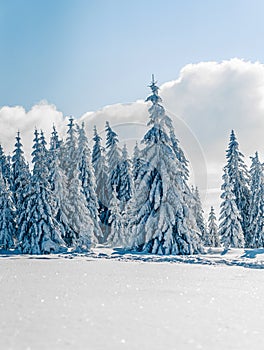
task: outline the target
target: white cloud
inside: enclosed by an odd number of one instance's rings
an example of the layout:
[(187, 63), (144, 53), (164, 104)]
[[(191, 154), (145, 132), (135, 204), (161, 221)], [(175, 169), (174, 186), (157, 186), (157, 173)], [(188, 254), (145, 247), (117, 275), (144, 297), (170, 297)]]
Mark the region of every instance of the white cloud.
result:
[(55, 125), (59, 132), (64, 133), (65, 128), (63, 114), (57, 110), (55, 106), (49, 104), (45, 101), (43, 101), (36, 105), (35, 105), (27, 112), (23, 107), (19, 106), (11, 107), (5, 106), (0, 109), (0, 142), (4, 148), (5, 152), (11, 154), (13, 150), (15, 141), (15, 137), (18, 130), (20, 131), (23, 145), (28, 160), (30, 160), (31, 149), (33, 137), (33, 133), (36, 126), (38, 130), (42, 129), (47, 135), (47, 143), (49, 140), (49, 136), (52, 130), (53, 123)]
[[(219, 192), (211, 189), (219, 188), (221, 183), (222, 167), (225, 160), (225, 152), (229, 139), (229, 133), (232, 128), (236, 131), (242, 152), (248, 156), (259, 150), (263, 161), (264, 141), (264, 65), (259, 63), (252, 63), (237, 59), (233, 59), (225, 62), (204, 62), (185, 66), (181, 71), (178, 79), (161, 85), (160, 90), (164, 105), (174, 122), (176, 133), (184, 150), (189, 158), (194, 175), (192, 181), (199, 185), (204, 199), (207, 194), (207, 210), (211, 204), (218, 204)], [(49, 132), (53, 122), (61, 132), (66, 129), (62, 114), (55, 107), (44, 102), (35, 106), (28, 113), (21, 107), (3, 107), (0, 111), (0, 139), (4, 146), (9, 152), (12, 148), (16, 130), (20, 129), (28, 153), (32, 142), (32, 134), (35, 126)], [(118, 104), (107, 106), (97, 112), (88, 112), (79, 119), (86, 122), (88, 132), (91, 139), (93, 126), (96, 124), (99, 132), (104, 130), (105, 121), (109, 120), (119, 134), (120, 140), (132, 146), (136, 140), (140, 140), (146, 130), (146, 124), (148, 117), (147, 104), (142, 100), (127, 104)], [(146, 95), (149, 93), (146, 88)]]
[(223, 147), (226, 147), (230, 130), (235, 129), (241, 143), (241, 147), (245, 153), (253, 153), (256, 149), (263, 150), (264, 144), (262, 135), (264, 128), (264, 64), (245, 62), (238, 59), (233, 59), (222, 63), (212, 62), (205, 62), (194, 65), (188, 65), (181, 70), (179, 79), (162, 85), (161, 90), (167, 109), (178, 115), (182, 116), (198, 138), (206, 152), (206, 156), (209, 162), (215, 159), (223, 159)]

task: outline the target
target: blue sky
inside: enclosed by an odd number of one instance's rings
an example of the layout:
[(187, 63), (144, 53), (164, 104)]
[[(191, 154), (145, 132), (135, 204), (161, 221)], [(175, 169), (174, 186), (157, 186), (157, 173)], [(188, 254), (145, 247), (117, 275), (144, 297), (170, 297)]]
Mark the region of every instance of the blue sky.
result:
[(182, 67), (189, 63), (197, 63), (201, 61), (220, 61), (234, 57), (263, 62), (264, 48), (263, 42), (264, 34), (264, 1), (226, 0), (217, 1), (195, 0), (147, 1), (55, 0), (0, 0), (0, 105), (21, 105), (28, 109), (40, 100), (45, 99), (54, 104), (66, 115), (73, 114), (76, 118), (88, 111), (97, 109), (109, 104), (134, 101), (145, 97), (148, 92), (146, 86), (153, 71), (160, 83), (177, 78)]

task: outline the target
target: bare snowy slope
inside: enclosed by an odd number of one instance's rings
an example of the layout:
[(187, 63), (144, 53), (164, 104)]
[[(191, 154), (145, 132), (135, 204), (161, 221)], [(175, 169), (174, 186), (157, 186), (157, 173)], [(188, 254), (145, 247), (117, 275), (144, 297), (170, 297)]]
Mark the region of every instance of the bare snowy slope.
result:
[[(260, 269), (225, 266), (229, 259), (229, 265), (249, 261), (262, 268), (263, 253), (255, 251), (232, 250), (223, 256), (220, 251), (214, 251), (209, 255), (188, 258), (193, 264), (173, 263), (162, 261), (163, 257), (123, 255), (116, 252), (110, 257), (111, 251), (101, 249), (91, 256), (15, 256), (1, 255), (0, 260), (1, 294), (0, 303), (0, 349), (87, 349), (91, 350), (126, 349), (167, 349), (262, 349), (264, 345), (263, 335), (264, 307), (264, 272)], [(199, 264), (199, 259), (207, 259), (207, 266)]]

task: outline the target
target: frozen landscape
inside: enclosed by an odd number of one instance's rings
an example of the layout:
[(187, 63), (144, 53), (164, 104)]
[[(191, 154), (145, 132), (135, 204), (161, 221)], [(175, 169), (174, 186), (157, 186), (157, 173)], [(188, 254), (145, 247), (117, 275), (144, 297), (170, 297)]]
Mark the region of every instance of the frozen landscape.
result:
[(95, 126), (92, 149), (90, 149), (84, 123), (79, 124), (73, 117), (69, 117), (65, 141), (61, 139), (54, 125), (49, 148), (43, 131), (35, 129), (32, 150), (32, 170), (25, 159), (20, 133), (17, 133), (13, 157), (6, 155), (0, 145), (0, 276), (1, 280), (0, 317), (0, 349), (92, 349), (147, 349), (175, 350), (196, 349), (249, 349), (263, 346), (262, 328), (264, 317), (262, 312), (264, 287), (263, 271), (264, 267), (264, 168), (257, 151), (252, 158), (249, 172), (241, 153), (235, 132), (231, 130), (222, 179), (220, 214), (218, 220), (212, 205), (206, 222), (198, 187), (189, 183), (189, 163), (176, 136), (172, 119), (166, 114), (153, 74), (148, 99), (149, 127), (140, 144), (135, 144), (132, 156), (125, 145), (120, 149), (118, 136), (107, 120), (105, 128), (105, 148)]
[(0, 349), (7, 349), (131, 349), (250, 349), (263, 348), (264, 344), (263, 335), (264, 279), (263, 275), (264, 261), (264, 250), (232, 249), (223, 254), (223, 249), (211, 249), (208, 254), (198, 256), (182, 257), (125, 254), (118, 250), (98, 248), (93, 253), (85, 255), (66, 254), (62, 255), (36, 256), (2, 254), (0, 258), (1, 296), (0, 305)]
[(35, 129), (32, 151), (32, 170), (24, 157), (20, 133), (17, 133), (13, 157), (6, 156), (0, 145), (0, 271), (1, 287), (0, 310), (0, 349), (26, 350), (41, 349), (89, 349), (93, 350), (128, 349), (186, 350), (191, 349), (253, 349), (264, 346), (262, 331), (263, 320), (264, 266), (264, 185), (263, 166), (257, 152), (251, 157), (252, 163), (249, 172), (244, 161), (234, 130), (231, 131), (222, 179), (220, 215), (218, 221), (212, 205), (207, 225), (198, 188), (189, 184), (189, 164), (175, 134), (172, 120), (165, 112), (156, 82), (152, 75), (151, 93), (146, 100), (149, 104), (149, 128), (141, 142), (142, 149), (136, 142), (132, 158), (126, 146), (119, 147), (118, 135), (106, 120), (105, 149), (102, 145), (102, 139), (95, 126), (92, 151), (90, 150), (84, 124), (80, 125), (70, 116), (65, 142), (60, 138), (54, 125), (48, 149), (44, 133)]
[(1, 2), (0, 130), (0, 350), (247, 350), (264, 349), (264, 137), (264, 102), (263, 25), (264, 1), (116, 1), (15, 0)]

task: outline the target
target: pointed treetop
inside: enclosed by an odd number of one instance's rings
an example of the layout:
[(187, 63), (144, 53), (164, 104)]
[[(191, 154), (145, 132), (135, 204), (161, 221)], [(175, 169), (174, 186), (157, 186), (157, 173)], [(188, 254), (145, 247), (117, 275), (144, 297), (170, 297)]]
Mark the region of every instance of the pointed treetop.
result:
[(157, 84), (157, 81), (155, 81), (154, 76), (154, 74), (152, 74), (152, 81), (149, 86), (150, 87), (152, 91), (152, 95), (148, 96), (146, 100), (146, 102), (150, 101), (154, 104), (157, 104), (158, 102), (162, 102), (162, 99), (158, 96), (158, 92), (159, 88), (156, 84)]
[[(257, 162), (259, 162), (259, 158), (258, 151), (255, 152), (255, 158)], [(254, 157), (250, 157), (253, 158), (254, 158)]]
[(229, 145), (233, 145), (238, 146), (237, 138), (235, 133), (233, 129), (232, 128), (230, 135), (230, 141)]
[(114, 145), (115, 145), (119, 142), (117, 134), (111, 127), (108, 121), (106, 121), (106, 129), (105, 127), (106, 133), (106, 147), (109, 148)]
[(152, 80), (149, 86), (154, 94), (158, 94), (159, 87), (155, 84), (157, 84), (157, 81), (155, 81), (154, 76), (154, 74), (152, 74)]
[(216, 220), (215, 211), (214, 207), (212, 205), (210, 210), (209, 217), (209, 221), (214, 220), (212, 219)]
[(102, 139), (100, 135), (98, 134), (96, 126), (95, 125), (93, 131), (94, 129), (94, 135), (93, 140), (96, 142), (100, 142)]
[(62, 140), (59, 140), (59, 138), (57, 130), (54, 124), (53, 125), (53, 129), (50, 140), (50, 150), (53, 151), (57, 150), (61, 147), (62, 143)]
[(40, 131), (40, 136), (42, 140), (45, 139), (44, 133), (42, 129)]
[(57, 132), (55, 125), (53, 123), (53, 130), (51, 134), (53, 138), (57, 138), (58, 133)]
[(134, 153), (134, 156), (137, 157), (140, 151), (137, 140), (136, 143), (134, 147), (134, 151), (133, 149)]
[(53, 128), (52, 135), (55, 135), (53, 136), (57, 135), (57, 130), (55, 125), (53, 122)]
[(21, 148), (22, 145), (20, 141), (21, 141), (20, 132), (19, 130), (17, 133), (15, 147)]
[(84, 130), (85, 128), (85, 124), (83, 120), (81, 123), (81, 126), (80, 127), (77, 125), (80, 129)]
[(122, 157), (123, 159), (127, 159), (128, 157), (128, 153), (126, 144), (125, 143), (122, 149)]
[(69, 124), (66, 126), (70, 126), (68, 127), (72, 128), (74, 124), (73, 122), (74, 120), (73, 116), (70, 116), (69, 119)]
[(37, 128), (35, 127), (34, 133), (35, 139), (39, 140), (39, 133)]

